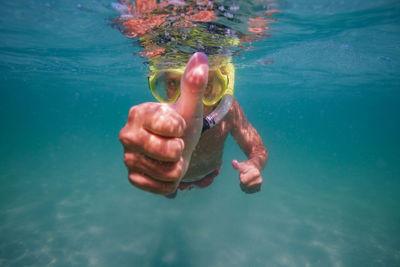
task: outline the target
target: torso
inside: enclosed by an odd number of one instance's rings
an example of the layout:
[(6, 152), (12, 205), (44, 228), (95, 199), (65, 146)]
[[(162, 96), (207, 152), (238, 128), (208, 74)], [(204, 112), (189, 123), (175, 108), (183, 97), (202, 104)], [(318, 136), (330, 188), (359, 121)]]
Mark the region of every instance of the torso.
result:
[(207, 130), (202, 134), (198, 143), (192, 155), (188, 170), (184, 176), (182, 181), (186, 182), (190, 182), (199, 180), (203, 178), (208, 174), (216, 170), (221, 165), (223, 153), (224, 144), (227, 137), (230, 131), (231, 126), (230, 119), (230, 115), (231, 111), (230, 110), (223, 120), (219, 123), (211, 128)]

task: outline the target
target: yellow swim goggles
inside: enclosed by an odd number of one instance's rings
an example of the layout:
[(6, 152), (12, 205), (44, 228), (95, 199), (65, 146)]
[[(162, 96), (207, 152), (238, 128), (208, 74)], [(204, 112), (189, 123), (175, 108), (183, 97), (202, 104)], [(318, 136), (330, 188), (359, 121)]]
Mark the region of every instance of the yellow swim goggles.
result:
[[(172, 104), (176, 102), (180, 95), (181, 89), (180, 85), (181, 77), (184, 72), (184, 68), (180, 69), (176, 69), (154, 70), (152, 75), (149, 78), (149, 86), (151, 91), (153, 95), (159, 102)], [(223, 74), (219, 68), (209, 70), (208, 81), (206, 89), (203, 98), (203, 104), (207, 106), (212, 106), (219, 102), (222, 97), (225, 93), (228, 87), (229, 81), (228, 75)]]

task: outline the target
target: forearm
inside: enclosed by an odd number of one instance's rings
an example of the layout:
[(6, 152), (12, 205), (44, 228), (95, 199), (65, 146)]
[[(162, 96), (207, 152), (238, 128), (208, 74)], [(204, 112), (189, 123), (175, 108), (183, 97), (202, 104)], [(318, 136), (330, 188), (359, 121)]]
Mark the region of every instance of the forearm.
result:
[(264, 168), (266, 164), (268, 157), (268, 152), (263, 143), (261, 137), (255, 128), (248, 122), (244, 113), (237, 101), (235, 101), (232, 108), (232, 128), (231, 133), (237, 143), (248, 158), (247, 162), (254, 166), (261, 172)]
[(247, 155), (249, 157), (248, 158), (247, 162), (251, 163), (253, 165), (261, 172), (264, 168), (266, 164), (268, 157), (268, 152), (264, 145), (260, 144), (254, 147), (253, 147), (252, 151)]

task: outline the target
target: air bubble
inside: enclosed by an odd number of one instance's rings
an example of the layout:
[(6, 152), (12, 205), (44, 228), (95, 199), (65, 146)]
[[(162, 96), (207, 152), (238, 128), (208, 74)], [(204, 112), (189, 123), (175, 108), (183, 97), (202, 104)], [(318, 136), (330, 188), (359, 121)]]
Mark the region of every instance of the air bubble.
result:
[(225, 11), (224, 16), (228, 18), (233, 18), (234, 15), (232, 13), (226, 12)]

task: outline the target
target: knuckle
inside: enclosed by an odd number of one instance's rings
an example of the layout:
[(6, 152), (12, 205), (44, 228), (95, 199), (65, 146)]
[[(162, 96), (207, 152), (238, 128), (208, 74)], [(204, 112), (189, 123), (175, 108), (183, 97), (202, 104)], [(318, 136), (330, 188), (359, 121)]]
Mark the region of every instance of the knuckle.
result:
[(137, 106), (132, 106), (129, 111), (129, 117), (134, 116), (135, 112), (137, 108)]
[(172, 180), (170, 181), (178, 182), (182, 176), (183, 172), (183, 159), (184, 158), (180, 157), (178, 162), (175, 163), (173, 167), (170, 171), (165, 173), (167, 179)]
[(255, 180), (248, 184), (248, 187), (251, 188), (257, 188), (261, 187), (262, 183), (262, 178), (260, 181), (260, 179), (256, 179), (258, 180)]
[(137, 144), (138, 142), (138, 132), (133, 129), (131, 129), (126, 127), (122, 129), (119, 136), (120, 142), (125, 145), (132, 144)]
[(126, 144), (128, 140), (127, 139), (127, 131), (125, 126), (120, 132), (119, 135), (119, 139), (122, 144)]
[(166, 104), (160, 104), (157, 108), (155, 114), (159, 119), (159, 117), (163, 117), (168, 118), (168, 120), (169, 124), (175, 128), (180, 129), (182, 129), (186, 127), (186, 123), (184, 119), (177, 111)]
[(170, 115), (172, 113), (176, 112), (169, 104), (163, 103), (156, 103), (155, 108), (155, 113), (159, 115), (166, 114)]
[(182, 153), (184, 149), (185, 145), (185, 143), (183, 139), (182, 138), (178, 138), (176, 142), (177, 142), (178, 150), (181, 154)]
[(239, 176), (241, 182), (244, 184), (247, 184), (249, 181), (249, 179), (247, 175), (240, 174), (240, 178)]
[(133, 123), (137, 115), (138, 106), (134, 106), (130, 108), (128, 115), (128, 119), (127, 124), (129, 124)]
[(137, 177), (137, 174), (135, 173), (129, 173), (128, 178), (128, 179), (132, 185), (136, 186), (140, 185), (138, 183)]
[(175, 167), (173, 171), (173, 177), (177, 180), (182, 176), (183, 172), (183, 159), (181, 156), (178, 162), (177, 162)]
[(143, 177), (138, 173), (130, 173), (128, 176), (128, 178), (131, 184), (136, 187), (142, 190), (151, 191), (152, 191), (151, 188), (145, 178), (144, 180)]
[(142, 105), (134, 105), (136, 106), (132, 106), (129, 110), (129, 118), (134, 118), (138, 112), (142, 109)]
[(165, 151), (170, 155), (167, 155), (173, 159), (178, 160), (181, 156), (184, 148), (184, 143), (182, 139), (178, 138), (179, 139), (173, 140), (167, 144), (167, 146), (165, 149)]
[(163, 151), (157, 148), (161, 147), (160, 146), (160, 141), (158, 137), (154, 135), (150, 134), (152, 135), (147, 136), (141, 143), (145, 151), (146, 151), (151, 154), (151, 155), (156, 156), (162, 153)]
[(260, 176), (260, 172), (257, 168), (253, 168), (252, 172), (252, 176), (256, 177)]
[(166, 105), (160, 104), (156, 106), (156, 112), (159, 113), (163, 114), (169, 112), (169, 110)]
[(147, 140), (141, 143), (145, 151), (146, 151), (155, 158), (159, 160), (170, 162), (178, 161), (182, 154), (184, 144), (182, 140), (166, 140), (155, 135), (150, 135)]
[(134, 165), (135, 161), (135, 158), (133, 154), (131, 153), (124, 153), (124, 159), (123, 159), (126, 166), (130, 167)]
[(178, 181), (180, 178), (182, 174), (182, 169), (180, 168), (175, 168), (174, 170), (167, 174), (167, 178), (174, 181)]
[(178, 114), (177, 113), (177, 117), (174, 122), (175, 123), (175, 127), (177, 130), (178, 135), (181, 136), (182, 136), (187, 126), (186, 127), (186, 122), (183, 118), (183, 117)]
[(129, 111), (128, 118), (128, 124), (132, 124), (136, 121), (143, 117), (143, 113), (144, 115), (148, 110), (149, 109), (147, 103), (143, 103), (143, 104), (136, 105), (131, 107)]

